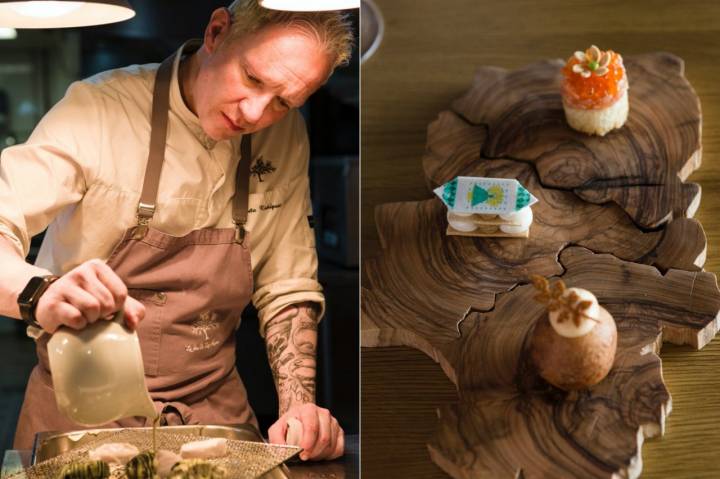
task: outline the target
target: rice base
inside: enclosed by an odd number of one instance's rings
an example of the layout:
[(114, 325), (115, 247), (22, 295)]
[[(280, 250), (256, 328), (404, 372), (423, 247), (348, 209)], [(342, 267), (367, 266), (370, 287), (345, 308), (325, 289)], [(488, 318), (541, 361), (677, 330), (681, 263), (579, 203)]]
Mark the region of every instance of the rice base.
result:
[(568, 124), (574, 129), (589, 134), (595, 134), (601, 136), (616, 128), (622, 127), (627, 119), (629, 107), (628, 98), (628, 92), (627, 89), (616, 102), (607, 108), (591, 109), (581, 109), (570, 107), (563, 100), (563, 106)]

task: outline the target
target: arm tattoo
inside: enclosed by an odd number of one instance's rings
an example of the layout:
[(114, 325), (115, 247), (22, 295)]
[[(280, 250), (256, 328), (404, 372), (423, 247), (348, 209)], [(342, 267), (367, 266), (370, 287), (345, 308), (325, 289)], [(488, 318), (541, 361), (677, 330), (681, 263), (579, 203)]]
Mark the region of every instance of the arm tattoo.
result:
[(292, 405), (310, 402), (315, 402), (316, 352), (317, 336), (317, 307), (314, 303), (306, 302), (287, 307), (269, 321), (266, 328), (266, 344), (268, 357), (278, 393), (280, 415), (284, 414)]

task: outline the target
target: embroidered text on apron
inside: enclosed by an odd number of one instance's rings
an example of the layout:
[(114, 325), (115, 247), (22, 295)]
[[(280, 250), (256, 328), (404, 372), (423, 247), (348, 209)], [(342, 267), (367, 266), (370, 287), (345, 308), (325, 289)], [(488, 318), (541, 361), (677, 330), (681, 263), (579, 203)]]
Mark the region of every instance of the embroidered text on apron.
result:
[[(126, 284), (130, 295), (145, 304), (146, 314), (138, 329), (148, 388), (157, 410), (163, 413), (163, 424), (258, 424), (247, 400), (246, 391), (235, 367), (235, 331), (242, 311), (249, 302), (253, 288), (249, 242), (244, 226), (246, 220), (251, 156), (250, 135), (243, 135), (241, 143), (241, 156), (236, 175), (236, 188), (233, 200), (233, 220), (236, 228), (210, 228), (195, 230), (181, 237), (167, 235), (149, 226), (155, 207), (166, 142), (169, 95), (174, 55), (162, 62), (157, 74), (153, 95), (150, 152), (138, 212), (138, 225), (127, 230), (109, 258), (107, 263)], [(48, 334), (36, 341), (39, 363), (31, 373), (17, 427), (14, 448), (31, 449), (35, 433), (42, 431), (63, 431), (84, 429), (58, 412), (52, 386), (47, 351)], [(125, 427), (149, 425), (150, 421), (144, 418), (125, 418), (104, 427)]]

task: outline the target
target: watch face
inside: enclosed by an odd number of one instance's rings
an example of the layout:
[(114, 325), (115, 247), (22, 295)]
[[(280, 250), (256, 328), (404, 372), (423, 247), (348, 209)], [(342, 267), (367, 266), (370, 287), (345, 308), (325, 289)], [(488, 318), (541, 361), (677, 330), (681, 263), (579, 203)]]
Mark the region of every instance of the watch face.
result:
[(24, 289), (20, 294), (18, 298), (18, 303), (22, 305), (30, 305), (36, 294), (37, 290), (45, 283), (45, 278), (37, 276), (30, 279), (30, 280)]

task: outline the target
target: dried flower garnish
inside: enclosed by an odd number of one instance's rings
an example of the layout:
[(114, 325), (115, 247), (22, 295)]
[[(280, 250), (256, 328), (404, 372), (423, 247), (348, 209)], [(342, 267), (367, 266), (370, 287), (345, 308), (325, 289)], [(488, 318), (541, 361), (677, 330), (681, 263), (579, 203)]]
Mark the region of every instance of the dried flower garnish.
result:
[(572, 66), (572, 71), (579, 74), (584, 78), (588, 78), (594, 73), (599, 76), (602, 76), (608, 73), (609, 69), (608, 68), (611, 58), (611, 53), (608, 51), (602, 52), (597, 46), (593, 45), (584, 52), (576, 51), (573, 55), (581, 62)]
[(548, 312), (559, 311), (557, 322), (562, 323), (570, 318), (578, 328), (582, 322), (583, 318), (590, 319), (597, 322), (599, 320), (588, 315), (586, 311), (592, 306), (592, 301), (587, 300), (583, 301), (579, 301), (578, 295), (573, 290), (566, 294), (567, 288), (562, 280), (558, 280), (551, 288), (547, 279), (538, 275), (532, 275), (530, 278), (535, 288), (539, 293), (533, 298), (537, 301), (547, 305)]

